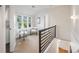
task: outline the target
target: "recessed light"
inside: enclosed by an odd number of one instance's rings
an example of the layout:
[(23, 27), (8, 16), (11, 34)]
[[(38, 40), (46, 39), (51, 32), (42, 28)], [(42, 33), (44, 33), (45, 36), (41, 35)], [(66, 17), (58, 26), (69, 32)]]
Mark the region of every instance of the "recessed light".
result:
[(3, 6), (1, 5), (0, 5), (1, 8)]
[(35, 6), (32, 6), (32, 8), (35, 8)]

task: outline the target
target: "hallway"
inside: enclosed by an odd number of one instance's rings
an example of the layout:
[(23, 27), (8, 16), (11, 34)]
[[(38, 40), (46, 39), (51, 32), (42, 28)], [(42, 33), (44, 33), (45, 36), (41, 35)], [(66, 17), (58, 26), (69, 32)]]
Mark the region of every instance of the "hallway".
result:
[[(54, 38), (56, 38), (67, 41), (70, 41), (70, 44), (69, 45), (71, 46), (72, 52), (78, 52), (79, 50), (79, 25), (78, 27), (79, 23), (79, 6), (73, 5), (65, 5), (67, 6), (63, 5), (62, 6), (56, 5), (58, 6), (54, 5), (49, 6), (51, 5), (7, 5), (3, 6), (3, 4), (0, 8), (0, 20), (1, 18), (0, 25), (0, 29), (1, 27), (0, 31), (1, 35), (0, 33), (0, 52), (6, 52), (6, 45), (4, 45), (9, 43), (9, 45), (7, 45), (11, 48), (9, 48), (10, 52), (19, 52), (17, 53), (21, 52), (38, 53), (39, 49), (40, 51), (44, 48), (45, 50), (45, 48), (49, 42), (49, 41), (52, 42), (48, 39), (51, 39), (53, 34), (52, 34), (54, 31), (50, 29), (48, 29), (52, 31), (49, 31), (47, 29), (48, 33), (46, 32), (45, 37), (45, 39), (44, 36), (42, 37), (46, 40), (40, 42), (42, 44), (39, 45), (39, 41), (40, 41), (38, 36), (34, 35), (31, 35), (25, 38), (27, 39), (24, 41), (21, 39), (22, 40), (18, 39), (16, 43), (16, 38), (18, 38), (20, 34), (21, 35), (29, 35), (31, 30), (31, 32), (37, 32), (42, 29), (48, 28), (52, 26), (56, 25), (56, 28), (55, 33), (56, 33)], [(54, 51), (55, 54), (54, 48), (56, 47), (54, 47), (48, 50), (50, 50), (50, 53)], [(43, 44), (47, 44), (42, 49), (38, 48), (40, 47), (40, 45), (43, 46), (45, 45)], [(63, 43), (62, 45), (64, 45)], [(50, 32), (50, 35), (49, 33)]]

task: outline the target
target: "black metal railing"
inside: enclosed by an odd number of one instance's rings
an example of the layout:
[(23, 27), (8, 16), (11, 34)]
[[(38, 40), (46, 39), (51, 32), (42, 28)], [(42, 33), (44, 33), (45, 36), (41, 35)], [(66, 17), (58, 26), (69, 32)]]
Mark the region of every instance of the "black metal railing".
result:
[(39, 53), (43, 53), (46, 49), (53, 39), (54, 38), (56, 37), (56, 25), (45, 29), (39, 30)]

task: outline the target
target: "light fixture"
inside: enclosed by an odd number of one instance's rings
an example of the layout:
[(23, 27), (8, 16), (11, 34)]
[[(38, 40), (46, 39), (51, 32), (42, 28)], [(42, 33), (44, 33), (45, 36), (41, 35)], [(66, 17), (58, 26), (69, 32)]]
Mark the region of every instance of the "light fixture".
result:
[(0, 5), (1, 8), (3, 6), (1, 5)]
[(77, 19), (77, 17), (78, 16), (75, 15), (71, 16), (71, 19)]
[(32, 8), (35, 8), (34, 4), (33, 6), (32, 4)]

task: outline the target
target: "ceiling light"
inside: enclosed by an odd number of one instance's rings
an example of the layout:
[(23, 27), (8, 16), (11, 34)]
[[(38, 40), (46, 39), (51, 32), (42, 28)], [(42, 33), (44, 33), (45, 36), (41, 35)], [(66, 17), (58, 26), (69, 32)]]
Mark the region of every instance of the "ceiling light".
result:
[(35, 8), (35, 6), (32, 6), (32, 8)]
[(73, 15), (72, 17), (71, 15), (71, 19), (77, 19), (77, 16)]

